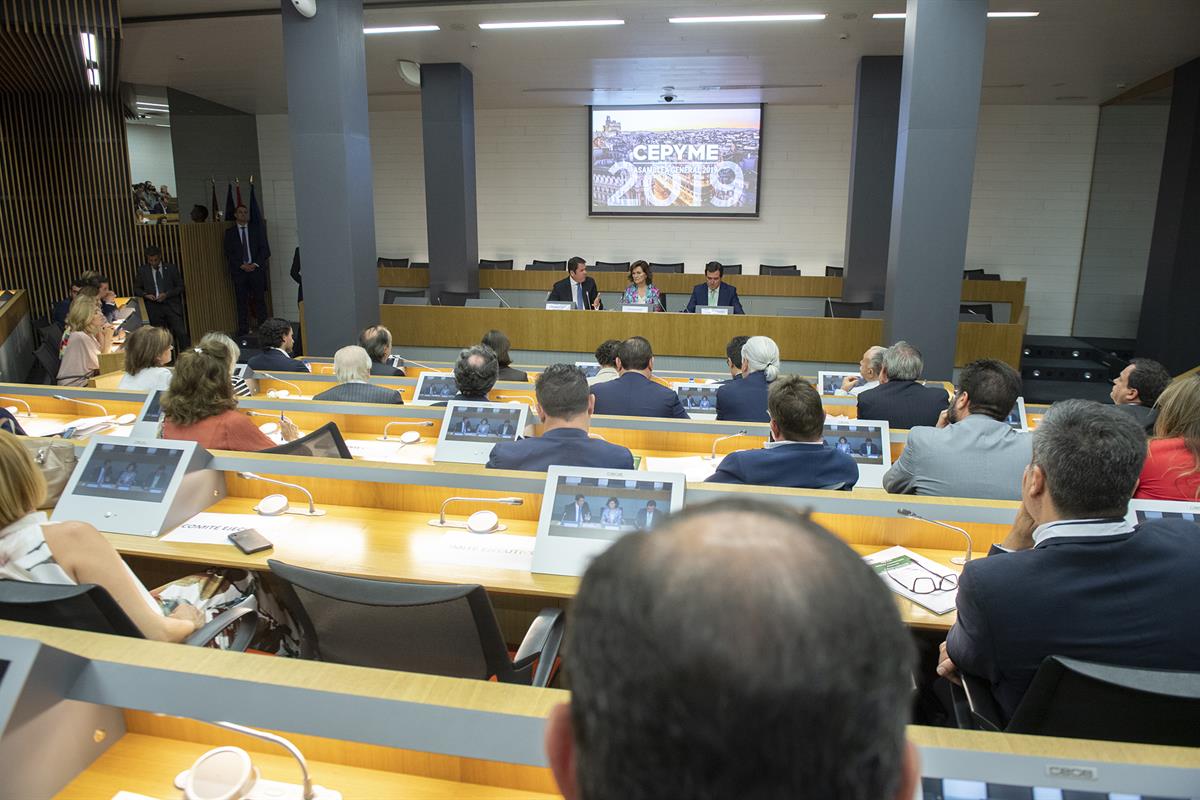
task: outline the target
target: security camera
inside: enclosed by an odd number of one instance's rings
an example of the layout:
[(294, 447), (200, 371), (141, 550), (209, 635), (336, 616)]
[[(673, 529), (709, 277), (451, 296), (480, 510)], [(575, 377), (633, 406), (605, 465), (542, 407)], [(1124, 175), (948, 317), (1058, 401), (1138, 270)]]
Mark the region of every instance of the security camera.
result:
[(667, 90), (661, 95), (661, 99), (663, 102), (670, 103), (674, 102), (677, 98), (677, 95), (671, 90)]
[(315, 16), (317, 9), (316, 4), (316, 0), (292, 0), (293, 5), (298, 13), (307, 18), (311, 18)]

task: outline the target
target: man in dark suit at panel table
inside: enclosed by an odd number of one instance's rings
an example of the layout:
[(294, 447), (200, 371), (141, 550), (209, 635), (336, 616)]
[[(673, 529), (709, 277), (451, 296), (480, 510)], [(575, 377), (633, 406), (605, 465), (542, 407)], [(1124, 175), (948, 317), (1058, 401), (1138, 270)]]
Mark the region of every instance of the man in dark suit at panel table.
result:
[(535, 384), (538, 416), (543, 426), (543, 436), (498, 443), (492, 450), (487, 466), (491, 468), (544, 471), (551, 465), (621, 469), (634, 469), (633, 455), (627, 448), (589, 437), (588, 433), (595, 399), (590, 393), (586, 376), (580, 368), (572, 364), (553, 364), (540, 374)]
[(689, 313), (698, 313), (697, 307), (706, 306), (732, 306), (734, 314), (745, 314), (735, 287), (723, 282), (723, 265), (714, 261), (705, 265), (705, 283), (695, 286), (685, 310)]
[(245, 335), (249, 330), (249, 314), (253, 313), (260, 324), (266, 319), (265, 296), (270, 250), (260, 231), (249, 225), (249, 213), (246, 205), (238, 205), (235, 214), (235, 224), (224, 232), (224, 252), (234, 289), (237, 314), (238, 336)]
[(604, 310), (595, 281), (587, 275), (587, 265), (585, 259), (577, 256), (568, 261), (568, 277), (555, 283), (547, 298), (547, 302), (571, 302), (576, 310)]
[(591, 391), (595, 398), (594, 414), (690, 419), (680, 402), (677, 393), (653, 380), (653, 353), (649, 342), (644, 337), (632, 337), (622, 342), (617, 351), (617, 368), (621, 375), (618, 379), (605, 383), (593, 385)]
[(892, 429), (909, 429), (920, 426), (935, 426), (942, 412), (948, 408), (949, 395), (941, 385), (925, 386), (917, 382), (922, 376), (923, 362), (919, 349), (904, 341), (898, 341), (884, 353), (879, 385), (858, 395), (857, 418), (867, 420), (886, 420)]
[(169, 329), (174, 339), (177, 354), (190, 345), (190, 341), (183, 313), (183, 299), (184, 287), (180, 271), (176, 265), (163, 263), (160, 248), (152, 245), (145, 249), (145, 262), (137, 267), (134, 294), (144, 300), (150, 325)]

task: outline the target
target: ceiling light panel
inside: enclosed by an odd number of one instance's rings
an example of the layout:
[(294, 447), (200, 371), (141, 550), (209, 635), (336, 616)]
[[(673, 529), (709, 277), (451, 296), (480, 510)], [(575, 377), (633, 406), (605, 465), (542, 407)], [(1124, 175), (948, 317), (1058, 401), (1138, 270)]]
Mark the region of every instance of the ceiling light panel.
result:
[(412, 26), (372, 27), (363, 29), (364, 35), (407, 33), (440, 31), (440, 27), (436, 25), (416, 25)]
[(760, 22), (786, 22), (809, 21), (821, 21), (826, 19), (827, 15), (823, 13), (817, 14), (780, 14), (758, 15), (710, 16), (686, 17), (673, 17), (668, 19), (669, 23), (678, 24), (733, 23)]
[[(1034, 11), (1005, 11), (1001, 12), (987, 12), (987, 18), (1031, 18), (1040, 16), (1040, 12)], [(876, 13), (872, 15), (873, 19), (884, 20), (903, 20), (907, 17), (905, 12), (890, 12), (886, 13)]]
[(596, 20), (566, 20), (480, 23), (479, 28), (485, 30), (523, 29), (582, 27), (620, 26), (626, 24), (624, 19), (598, 19)]

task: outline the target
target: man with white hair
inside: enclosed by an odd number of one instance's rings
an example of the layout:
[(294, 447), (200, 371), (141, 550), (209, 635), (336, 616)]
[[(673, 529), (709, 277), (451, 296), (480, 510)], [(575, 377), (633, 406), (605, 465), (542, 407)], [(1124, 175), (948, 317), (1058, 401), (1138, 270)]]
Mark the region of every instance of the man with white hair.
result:
[(857, 395), (863, 392), (874, 388), (880, 384), (879, 378), (882, 370), (883, 357), (887, 348), (876, 345), (869, 348), (865, 351), (860, 361), (859, 376), (849, 376), (844, 379), (840, 388), (835, 391), (836, 395), (842, 396)]
[(773, 340), (764, 336), (753, 336), (746, 341), (741, 350), (741, 380), (725, 382), (717, 391), (717, 420), (747, 422), (769, 422), (767, 398), (769, 385), (779, 376), (779, 348)]
[(920, 426), (936, 426), (941, 414), (949, 405), (949, 395), (943, 386), (926, 386), (919, 382), (922, 375), (923, 362), (919, 349), (901, 339), (884, 352), (879, 386), (859, 394), (857, 418), (867, 420), (886, 420), (892, 429), (909, 429)]
[(359, 346), (355, 345), (341, 348), (334, 355), (334, 370), (338, 385), (314, 396), (312, 400), (389, 404), (402, 404), (403, 400), (399, 392), (385, 387), (369, 384), (369, 379), (371, 372), (371, 359), (366, 350)]

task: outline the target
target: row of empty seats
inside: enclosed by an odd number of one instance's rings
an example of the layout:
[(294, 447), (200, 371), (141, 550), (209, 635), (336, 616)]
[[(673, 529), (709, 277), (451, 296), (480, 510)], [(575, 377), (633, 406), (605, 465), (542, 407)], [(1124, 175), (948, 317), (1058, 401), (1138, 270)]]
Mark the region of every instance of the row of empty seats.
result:
[[(399, 259), (379, 257), (376, 264), (380, 268), (429, 268), (428, 262), (411, 262), (406, 258)], [(534, 271), (566, 271), (567, 260), (551, 261), (533, 259), (524, 269)], [(801, 275), (797, 265), (773, 265), (759, 264), (759, 275)], [(623, 272), (629, 270), (632, 262), (616, 262), (598, 261), (588, 265), (590, 270), (600, 272)], [(513, 270), (515, 263), (514, 259), (499, 260), (491, 259), (479, 259), (478, 269)], [(982, 269), (965, 269), (963, 275), (965, 280), (1001, 280), (999, 273), (989, 273)], [(651, 263), (649, 265), (652, 272), (667, 273), (685, 273), (685, 263)], [(726, 275), (743, 275), (743, 264), (723, 264), (723, 270)], [(825, 266), (825, 277), (844, 277), (845, 267)]]

